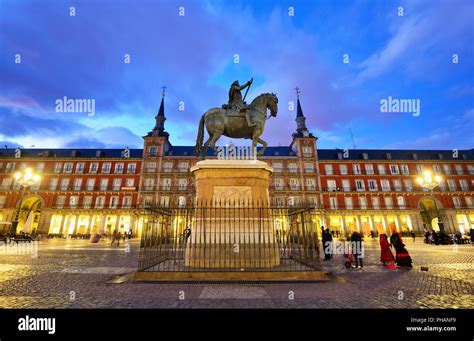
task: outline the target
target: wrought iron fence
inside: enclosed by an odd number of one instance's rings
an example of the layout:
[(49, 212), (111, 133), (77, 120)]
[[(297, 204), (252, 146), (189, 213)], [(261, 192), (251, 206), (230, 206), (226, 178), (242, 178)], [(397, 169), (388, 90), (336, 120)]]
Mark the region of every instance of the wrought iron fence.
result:
[(143, 210), (143, 224), (139, 260), (139, 271), (179, 272), (194, 271), (305, 271), (320, 270), (318, 228), (315, 208), (310, 206), (290, 207), (273, 207), (249, 203), (236, 202), (223, 204), (214, 202), (192, 207), (150, 207)]

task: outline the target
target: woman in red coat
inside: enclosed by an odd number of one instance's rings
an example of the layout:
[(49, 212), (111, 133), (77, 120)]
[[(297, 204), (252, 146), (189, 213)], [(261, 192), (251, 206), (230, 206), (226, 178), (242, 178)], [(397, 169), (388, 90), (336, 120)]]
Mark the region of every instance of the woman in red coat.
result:
[(390, 248), (390, 245), (388, 241), (387, 236), (385, 233), (380, 233), (379, 238), (379, 240), (381, 251), (380, 261), (386, 265), (393, 265), (395, 261), (395, 259), (392, 252)]

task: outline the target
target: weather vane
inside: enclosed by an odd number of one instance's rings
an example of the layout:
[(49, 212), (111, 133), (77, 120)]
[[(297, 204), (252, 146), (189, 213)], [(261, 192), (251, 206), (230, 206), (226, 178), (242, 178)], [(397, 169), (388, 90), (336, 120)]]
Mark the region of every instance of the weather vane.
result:
[(295, 91), (297, 95), (297, 99), (299, 99), (299, 95), (301, 92), (299, 87), (295, 87)]
[(162, 87), (162, 96), (164, 97), (166, 92), (166, 88), (167, 88), (164, 84)]

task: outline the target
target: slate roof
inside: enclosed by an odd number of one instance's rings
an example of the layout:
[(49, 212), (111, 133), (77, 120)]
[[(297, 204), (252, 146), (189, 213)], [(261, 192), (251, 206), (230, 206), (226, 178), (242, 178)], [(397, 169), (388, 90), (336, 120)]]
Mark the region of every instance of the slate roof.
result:
[[(348, 154), (347, 158), (344, 157), (344, 150), (340, 149), (318, 149), (318, 156), (319, 160), (347, 160), (351, 161), (364, 160), (364, 156), (367, 156), (367, 160), (466, 160), (474, 160), (474, 149), (466, 150), (458, 150), (458, 158), (453, 158), (453, 150), (397, 150), (353, 149), (347, 150)], [(50, 158), (122, 158), (123, 149), (21, 149), (22, 157), (26, 157), (35, 158), (39, 157)], [(291, 157), (295, 155), (289, 146), (281, 146), (271, 147), (271, 146), (266, 149), (264, 157)], [(194, 156), (194, 146), (172, 146), (166, 154), (168, 156)], [(0, 149), (0, 158), (15, 158), (15, 149)], [(142, 149), (130, 149), (130, 158), (141, 158), (143, 151)], [(208, 148), (207, 156), (215, 155), (212, 149)]]

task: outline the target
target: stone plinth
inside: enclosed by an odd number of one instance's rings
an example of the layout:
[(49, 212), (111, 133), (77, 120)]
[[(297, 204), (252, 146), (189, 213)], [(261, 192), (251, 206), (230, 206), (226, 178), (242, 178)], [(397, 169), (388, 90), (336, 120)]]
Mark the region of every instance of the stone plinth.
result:
[(273, 172), (273, 168), (266, 163), (258, 160), (205, 160), (197, 163), (191, 170), (195, 177), (195, 183), (197, 200), (198, 206), (201, 202), (234, 201), (248, 201), (259, 202), (266, 205), (269, 199), (269, 186), (270, 176)]
[(218, 268), (222, 269), (229, 268), (270, 268), (280, 265), (279, 251), (274, 232), (274, 223), (271, 219), (268, 207), (269, 201), (269, 186), (270, 176), (274, 169), (264, 162), (256, 160), (206, 160), (197, 163), (191, 170), (195, 177), (197, 207), (195, 211), (194, 225), (191, 229), (191, 235), (186, 245), (185, 266), (195, 269)]

